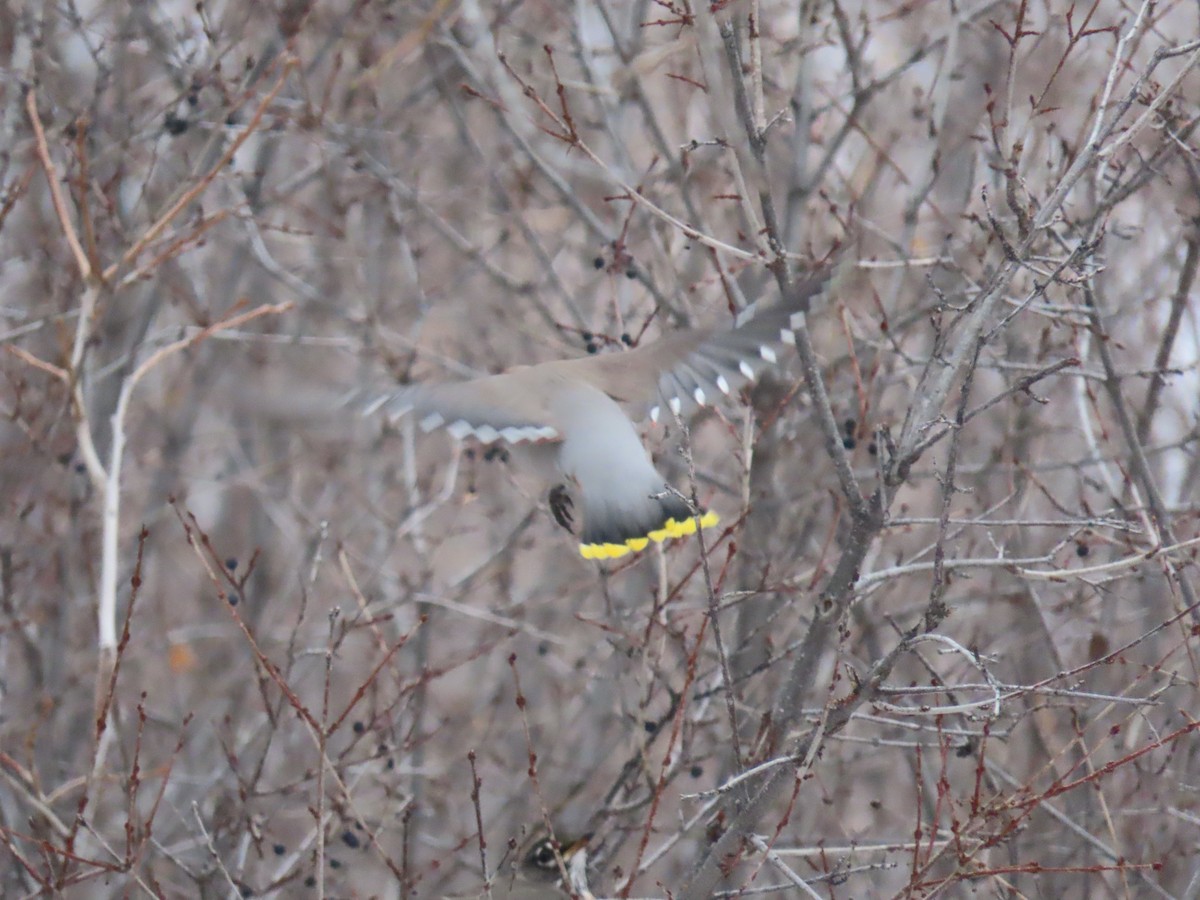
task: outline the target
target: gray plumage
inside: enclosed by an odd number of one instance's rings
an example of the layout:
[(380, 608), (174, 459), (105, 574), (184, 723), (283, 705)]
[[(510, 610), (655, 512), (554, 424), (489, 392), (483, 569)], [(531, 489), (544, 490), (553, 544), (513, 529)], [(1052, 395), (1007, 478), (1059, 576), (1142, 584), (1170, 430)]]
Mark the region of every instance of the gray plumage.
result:
[(454, 438), (537, 446), (543, 469), (548, 463), (578, 489), (582, 505), (581, 553), (588, 558), (608, 558), (643, 549), (649, 541), (682, 536), (718, 521), (713, 512), (696, 516), (685, 501), (669, 491), (666, 481), (653, 467), (625, 406), (635, 418), (668, 419), (735, 393), (777, 361), (780, 347), (795, 343), (795, 331), (811, 301), (828, 286), (827, 273), (803, 283), (786, 302), (756, 314), (752, 308), (739, 315), (731, 329), (691, 329), (668, 334), (661, 339), (624, 352), (516, 367), (503, 373), (455, 383), (413, 385), (377, 399), (366, 412), (381, 411), (394, 418), (411, 412), (424, 432), (444, 427)]

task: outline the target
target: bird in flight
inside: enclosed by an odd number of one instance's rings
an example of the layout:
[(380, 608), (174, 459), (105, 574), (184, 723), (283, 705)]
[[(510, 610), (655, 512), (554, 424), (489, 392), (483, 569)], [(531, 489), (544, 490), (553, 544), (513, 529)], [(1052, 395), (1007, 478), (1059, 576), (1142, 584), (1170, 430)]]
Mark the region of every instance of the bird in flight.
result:
[(645, 549), (650, 543), (689, 535), (720, 521), (716, 512), (694, 509), (653, 466), (633, 421), (646, 417), (657, 421), (730, 396), (777, 362), (779, 349), (793, 343), (809, 304), (829, 286), (828, 272), (804, 280), (783, 302), (760, 312), (753, 305), (737, 316), (731, 328), (684, 329), (624, 352), (518, 366), (502, 373), (456, 382), (411, 385), (373, 400), (364, 412), (380, 411), (394, 418), (413, 413), (423, 432), (443, 428), (457, 440), (474, 437), (486, 445), (501, 441), (520, 449), (528, 465), (556, 484), (549, 493), (550, 508), (559, 525), (575, 533), (574, 493), (581, 502), (580, 553), (586, 559), (612, 559)]

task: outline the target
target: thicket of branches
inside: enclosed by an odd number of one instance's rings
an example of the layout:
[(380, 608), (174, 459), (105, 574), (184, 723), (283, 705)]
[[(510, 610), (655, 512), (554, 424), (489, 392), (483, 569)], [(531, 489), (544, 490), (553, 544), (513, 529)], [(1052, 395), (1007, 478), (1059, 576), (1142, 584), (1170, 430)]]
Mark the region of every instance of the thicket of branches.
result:
[[(1197, 469), (1200, 25), (1195, 4), (882, 3), (670, 0), (175, 3), (0, 1), (0, 893), (17, 896), (479, 896), (540, 830), (588, 839), (583, 896), (1200, 896)], [(646, 341), (687, 324), (720, 325), (751, 301), (775, 302), (824, 262), (838, 265), (832, 295), (810, 310), (794, 358), (734, 404), (646, 434), (662, 469), (724, 517), (719, 530), (604, 567), (582, 560), (548, 513), (544, 489), (488, 452), (359, 415), (344, 399), (408, 380), (451, 378)]]

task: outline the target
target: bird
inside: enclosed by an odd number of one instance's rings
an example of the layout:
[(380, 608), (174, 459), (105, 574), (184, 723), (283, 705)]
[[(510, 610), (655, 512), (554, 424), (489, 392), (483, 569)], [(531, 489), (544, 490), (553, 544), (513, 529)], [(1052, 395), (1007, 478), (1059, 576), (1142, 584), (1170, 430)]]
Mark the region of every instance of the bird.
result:
[[(484, 893), (495, 900), (566, 900), (570, 895), (588, 899), (593, 896), (587, 888), (587, 845), (592, 836), (588, 834), (578, 839), (556, 841), (542, 828), (538, 828), (521, 852), (510, 861), (502, 864), (491, 880)], [(459, 894), (446, 900), (464, 900), (468, 897), (477, 899), (483, 895), (479, 891), (469, 894)]]
[(770, 308), (759, 311), (755, 303), (738, 314), (729, 328), (686, 328), (621, 352), (516, 366), (502, 373), (455, 382), (412, 384), (377, 397), (363, 408), (366, 415), (381, 412), (393, 419), (412, 413), (424, 433), (443, 427), (456, 440), (473, 437), (485, 444), (501, 442), (522, 450), (528, 465), (540, 473), (556, 473), (564, 478), (549, 491), (549, 505), (556, 522), (574, 534), (575, 514), (574, 492), (582, 502), (578, 550), (585, 559), (607, 560), (642, 551), (651, 543), (686, 536), (719, 523), (718, 513), (696, 508), (654, 468), (633, 420), (647, 417), (656, 422), (730, 396), (778, 362), (781, 347), (792, 344), (810, 303), (829, 290), (830, 272), (825, 269), (800, 282), (790, 294)]
[[(527, 890), (534, 886), (547, 886), (559, 889), (570, 880), (579, 881), (583, 876), (587, 858), (587, 844), (591, 838), (589, 834), (577, 839), (565, 840), (561, 843), (542, 833), (532, 844), (520, 859), (513, 881), (525, 885)], [(555, 896), (547, 892), (546, 897)], [(557, 896), (563, 896), (561, 889)]]

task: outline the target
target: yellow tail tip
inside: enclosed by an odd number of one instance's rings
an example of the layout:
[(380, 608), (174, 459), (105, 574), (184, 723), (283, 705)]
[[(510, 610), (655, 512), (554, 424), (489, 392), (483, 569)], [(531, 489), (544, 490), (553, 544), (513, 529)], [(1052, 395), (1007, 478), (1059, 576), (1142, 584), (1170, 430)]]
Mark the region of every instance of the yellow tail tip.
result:
[(595, 559), (599, 560), (619, 558), (629, 553), (634, 548), (630, 546), (631, 540), (623, 544), (608, 543), (596, 544), (580, 544), (580, 552), (584, 559)]
[(580, 553), (583, 558), (598, 560), (620, 558), (631, 552), (640, 552), (646, 548), (651, 540), (659, 544), (669, 538), (679, 538), (696, 533), (698, 521), (700, 528), (708, 528), (718, 524), (721, 517), (714, 511), (708, 511), (699, 516), (679, 521), (673, 518), (667, 520), (661, 528), (650, 531), (646, 536), (631, 538), (621, 543), (592, 543), (579, 545)]

